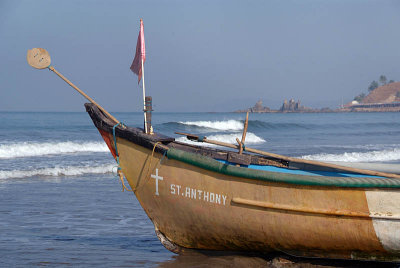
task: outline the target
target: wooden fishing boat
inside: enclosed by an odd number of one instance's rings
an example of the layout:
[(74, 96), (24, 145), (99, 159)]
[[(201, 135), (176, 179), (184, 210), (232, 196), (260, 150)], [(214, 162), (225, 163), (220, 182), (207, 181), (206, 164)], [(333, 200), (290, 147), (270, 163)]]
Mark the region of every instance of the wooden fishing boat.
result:
[(198, 249), (266, 252), (279, 251), (298, 256), (363, 260), (400, 261), (400, 180), (398, 175), (377, 172), (371, 175), (356, 174), (348, 169), (289, 158), (248, 153), (246, 148), (243, 153), (226, 150), (186, 144), (157, 133), (146, 135), (142, 129), (117, 124), (93, 104), (85, 104), (86, 109), (117, 162), (141, 205), (153, 223), (158, 237), (166, 248), (176, 253), (189, 249)]
[[(197, 249), (264, 252), (279, 251), (298, 256), (400, 262), (400, 174), (373, 171), (282, 156), (244, 147), (246, 122), (241, 142), (237, 139), (238, 145), (220, 144), (240, 151), (225, 150), (185, 144), (157, 133), (152, 133), (150, 98), (145, 96), (143, 80), (143, 93), (145, 116), (145, 129), (126, 127), (50, 65), (50, 56), (44, 48), (33, 48), (27, 52), (27, 61), (34, 68), (51, 70), (92, 103), (86, 105), (86, 109), (117, 162), (122, 182), (122, 172), (145, 211), (154, 224), (157, 236), (166, 248), (176, 253), (189, 249)], [(134, 71), (141, 79), (144, 59), (143, 54), (140, 61), (135, 57), (134, 63), (141, 65), (142, 69), (135, 65)], [(203, 142), (216, 143), (203, 137), (187, 134), (188, 138)], [(139, 34), (138, 44), (142, 38)]]

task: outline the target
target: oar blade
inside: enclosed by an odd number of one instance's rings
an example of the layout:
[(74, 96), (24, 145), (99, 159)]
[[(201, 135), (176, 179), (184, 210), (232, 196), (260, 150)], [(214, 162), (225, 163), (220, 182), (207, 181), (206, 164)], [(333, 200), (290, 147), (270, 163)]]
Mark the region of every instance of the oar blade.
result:
[(49, 54), (45, 49), (41, 48), (33, 48), (27, 51), (27, 61), (29, 65), (35, 68), (40, 69), (44, 69), (50, 66), (51, 62), (51, 59)]

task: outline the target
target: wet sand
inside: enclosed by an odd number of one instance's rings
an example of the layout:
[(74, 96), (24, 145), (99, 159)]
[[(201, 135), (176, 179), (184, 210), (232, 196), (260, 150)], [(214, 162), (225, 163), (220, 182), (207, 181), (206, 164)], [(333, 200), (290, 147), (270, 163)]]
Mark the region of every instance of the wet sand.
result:
[(273, 254), (261, 255), (249, 253), (250, 254), (240, 254), (236, 252), (224, 252), (202, 251), (191, 251), (182, 254), (173, 256), (170, 260), (164, 262), (159, 265), (160, 268), (185, 267), (260, 267), (283, 268), (312, 268), (323, 267), (327, 268), (332, 267), (356, 267), (371, 268), (380, 267), (385, 268), (400, 267), (400, 264), (376, 262), (349, 261), (341, 260), (320, 259), (295, 257), (283, 254)]

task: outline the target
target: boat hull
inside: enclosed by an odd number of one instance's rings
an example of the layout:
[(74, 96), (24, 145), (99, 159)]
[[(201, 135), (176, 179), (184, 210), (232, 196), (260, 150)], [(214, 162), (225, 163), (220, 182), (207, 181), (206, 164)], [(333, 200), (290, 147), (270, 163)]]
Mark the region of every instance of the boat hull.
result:
[(280, 251), (299, 256), (330, 258), (376, 260), (400, 260), (396, 254), (399, 249), (399, 214), (395, 212), (400, 194), (395, 190), (368, 190), (361, 188), (320, 187), (267, 182), (229, 176), (207, 170), (166, 157), (151, 150), (117, 137), (117, 143), (121, 168), (140, 203), (155, 226), (168, 240), (181, 247), (195, 249), (253, 251), (265, 252)]
[(249, 176), (238, 176), (249, 171), (245, 168), (228, 166), (205, 156), (185, 152), (173, 147), (177, 143), (169, 142), (169, 148), (161, 150), (157, 149), (161, 142), (149, 135), (145, 137), (138, 132), (120, 129), (113, 134), (112, 127), (105, 121), (100, 121), (91, 114), (92, 118), (114, 157), (118, 156), (120, 167), (141, 205), (155, 226), (156, 232), (162, 243), (171, 251), (178, 252), (187, 249), (196, 249), (265, 252), (279, 251), (298, 256), (343, 259), (386, 261), (400, 262), (400, 192), (397, 179), (363, 178), (358, 179), (292, 175), (260, 172)]

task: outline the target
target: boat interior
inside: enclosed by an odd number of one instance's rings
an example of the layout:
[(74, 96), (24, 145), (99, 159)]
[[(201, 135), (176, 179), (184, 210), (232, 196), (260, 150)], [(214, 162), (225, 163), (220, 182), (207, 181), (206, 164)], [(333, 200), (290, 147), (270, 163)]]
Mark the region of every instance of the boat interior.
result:
[[(145, 134), (142, 128), (125, 126), (115, 128), (116, 136), (126, 139), (153, 150), (156, 143), (161, 144), (154, 150), (163, 153), (170, 148), (178, 149), (187, 152), (209, 157), (227, 165), (233, 165), (251, 169), (282, 173), (317, 176), (342, 177), (362, 177), (385, 178), (380, 176), (366, 175), (361, 173), (351, 172), (345, 167), (355, 167), (361, 169), (365, 169), (377, 171), (388, 172), (395, 174), (400, 174), (400, 165), (396, 164), (362, 163), (334, 163), (340, 165), (333, 168), (325, 165), (316, 161), (309, 163), (293, 160), (295, 161), (288, 161), (284, 159), (266, 156), (245, 151), (243, 153), (222, 147), (211, 147), (176, 141), (175, 138), (156, 133), (151, 135)], [(93, 104), (88, 103), (84, 106), (91, 117), (97, 128), (112, 133), (115, 123)], [(339, 168), (343, 165), (343, 169)]]

